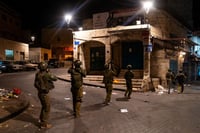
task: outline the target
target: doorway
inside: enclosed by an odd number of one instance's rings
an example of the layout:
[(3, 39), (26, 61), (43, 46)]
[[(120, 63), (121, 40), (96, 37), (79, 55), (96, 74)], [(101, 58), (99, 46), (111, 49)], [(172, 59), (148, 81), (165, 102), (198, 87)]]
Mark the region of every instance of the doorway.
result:
[(103, 47), (91, 47), (90, 50), (90, 69), (93, 71), (97, 71), (102, 70), (104, 69), (105, 59), (105, 48)]
[(141, 41), (132, 41), (128, 42), (122, 42), (122, 68), (125, 69), (126, 69), (127, 65), (132, 65), (133, 69), (143, 69), (144, 64), (143, 63), (144, 58), (143, 45)]

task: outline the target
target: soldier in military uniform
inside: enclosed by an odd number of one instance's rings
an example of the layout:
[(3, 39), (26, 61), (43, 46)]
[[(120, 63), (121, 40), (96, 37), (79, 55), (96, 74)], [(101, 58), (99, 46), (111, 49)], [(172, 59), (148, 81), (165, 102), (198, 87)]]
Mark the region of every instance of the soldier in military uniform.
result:
[(111, 100), (111, 97), (113, 86), (112, 87), (113, 83), (114, 76), (116, 76), (116, 73), (110, 69), (109, 70), (109, 65), (107, 64), (106, 63), (104, 67), (105, 69), (103, 73), (103, 83), (105, 84), (106, 92), (106, 97), (104, 103), (104, 104), (108, 105)]
[(181, 69), (180, 71), (179, 69), (179, 73), (177, 74), (175, 79), (178, 83), (178, 88), (179, 88), (181, 89), (177, 91), (181, 91), (177, 93), (183, 93), (184, 89), (184, 84), (186, 77)]
[(48, 123), (48, 121), (50, 110), (50, 102), (49, 91), (54, 88), (54, 83), (52, 82), (57, 80), (57, 77), (50, 73), (47, 68), (47, 63), (43, 62), (41, 62), (38, 67), (39, 69), (35, 76), (34, 85), (36, 87), (38, 91), (38, 96), (42, 106), (40, 114), (40, 128), (48, 128), (52, 127), (52, 125)]
[(174, 76), (174, 75), (170, 69), (168, 69), (168, 72), (166, 74), (166, 78), (168, 91), (168, 94), (170, 94), (170, 90), (172, 85), (172, 83), (175, 77)]
[(126, 98), (128, 95), (128, 99), (132, 98), (131, 97), (132, 91), (132, 80), (134, 77), (134, 75), (131, 69), (132, 69), (132, 66), (131, 65), (127, 65), (127, 69), (129, 69), (125, 72), (124, 77), (126, 81), (126, 86), (127, 88), (124, 95)]
[(83, 86), (82, 88), (83, 82), (83, 77), (86, 77), (86, 73), (85, 70), (80, 67), (82, 63), (80, 60), (77, 60), (74, 62), (75, 68), (70, 68), (67, 72), (71, 74), (71, 89), (73, 101), (73, 106), (74, 116), (76, 117), (80, 117), (80, 110), (83, 94)]

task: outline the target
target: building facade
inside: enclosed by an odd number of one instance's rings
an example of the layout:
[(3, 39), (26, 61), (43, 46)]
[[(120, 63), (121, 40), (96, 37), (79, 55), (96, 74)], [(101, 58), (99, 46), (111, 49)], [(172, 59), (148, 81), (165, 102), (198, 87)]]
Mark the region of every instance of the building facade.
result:
[(43, 62), (43, 61), (48, 62), (48, 61), (52, 56), (51, 50), (50, 49), (42, 48), (29, 48), (29, 60), (31, 60), (31, 61), (36, 63)]
[[(114, 25), (114, 27), (106, 28), (102, 25), (103, 27), (96, 28), (99, 24), (97, 24), (95, 29), (86, 30), (82, 31), (77, 31), (73, 32), (74, 48), (74, 57), (82, 60), (88, 74), (100, 74), (103, 69), (104, 64), (111, 62), (113, 63), (121, 69), (121, 73), (123, 76), (123, 71), (125, 70), (127, 65), (130, 64), (133, 66), (133, 70), (135, 74), (135, 78), (143, 79), (142, 88), (147, 90), (150, 89), (149, 84), (153, 79), (157, 79), (157, 83), (166, 86), (165, 74), (169, 68), (176, 73), (177, 71), (181, 69), (187, 72), (189, 79), (196, 68), (192, 68), (190, 57), (194, 52), (194, 48), (195, 44), (187, 38), (188, 29), (167, 13), (167, 12), (155, 9), (147, 14), (140, 14), (137, 12), (130, 14), (136, 18), (129, 21), (129, 25), (123, 26), (124, 22), (131, 18), (125, 15), (128, 13), (118, 12), (116, 14), (112, 14), (113, 22), (110, 25), (117, 23), (118, 26)], [(101, 19), (101, 16), (97, 17)], [(108, 21), (112, 22), (112, 19)]]
[(22, 43), (14, 41), (9, 40), (2, 38), (0, 38), (0, 60), (29, 60), (29, 45), (25, 43)]

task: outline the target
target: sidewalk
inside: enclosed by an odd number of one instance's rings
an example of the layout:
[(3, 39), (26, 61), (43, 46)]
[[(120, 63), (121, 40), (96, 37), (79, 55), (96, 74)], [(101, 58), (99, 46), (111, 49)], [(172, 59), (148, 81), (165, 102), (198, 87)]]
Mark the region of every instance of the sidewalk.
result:
[[(25, 94), (23, 92), (17, 96), (14, 96), (9, 93), (6, 92), (11, 91), (6, 89), (1, 89), (1, 94), (4, 93), (4, 94), (0, 96), (0, 123), (4, 122), (15, 117), (29, 107), (29, 102), (25, 96)], [(4, 92), (5, 92), (7, 93), (5, 94)]]

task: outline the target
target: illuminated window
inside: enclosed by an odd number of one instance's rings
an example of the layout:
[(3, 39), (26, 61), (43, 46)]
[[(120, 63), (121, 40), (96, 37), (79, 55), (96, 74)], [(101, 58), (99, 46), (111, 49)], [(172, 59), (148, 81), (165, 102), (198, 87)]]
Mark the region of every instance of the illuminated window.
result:
[(12, 50), (5, 50), (6, 60), (14, 60), (14, 51)]

